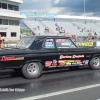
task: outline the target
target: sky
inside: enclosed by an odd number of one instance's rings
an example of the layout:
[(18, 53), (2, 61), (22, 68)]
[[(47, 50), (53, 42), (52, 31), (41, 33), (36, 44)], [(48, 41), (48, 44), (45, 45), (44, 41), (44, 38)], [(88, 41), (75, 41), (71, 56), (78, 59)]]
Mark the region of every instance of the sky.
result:
[[(29, 13), (33, 13), (37, 12), (35, 13), (51, 14), (67, 15), (84, 16), (84, 0), (23, 0), (23, 4), (20, 5), (20, 11), (22, 12)], [(100, 16), (100, 0), (85, 0), (85, 16)]]

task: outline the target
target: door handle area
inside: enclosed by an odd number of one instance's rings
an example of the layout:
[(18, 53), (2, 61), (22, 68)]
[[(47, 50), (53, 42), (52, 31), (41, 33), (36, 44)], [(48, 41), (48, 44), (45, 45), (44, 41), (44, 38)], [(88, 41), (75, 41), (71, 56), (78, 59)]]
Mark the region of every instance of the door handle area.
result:
[(58, 51), (68, 51), (66, 50), (58, 49)]
[(63, 51), (60, 49), (58, 49), (58, 51)]

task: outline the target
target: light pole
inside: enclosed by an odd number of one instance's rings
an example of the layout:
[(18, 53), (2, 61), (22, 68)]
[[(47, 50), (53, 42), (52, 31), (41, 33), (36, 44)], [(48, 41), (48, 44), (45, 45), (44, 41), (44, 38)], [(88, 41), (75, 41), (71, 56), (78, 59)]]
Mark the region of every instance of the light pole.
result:
[(85, 0), (84, 1), (84, 17), (85, 15)]

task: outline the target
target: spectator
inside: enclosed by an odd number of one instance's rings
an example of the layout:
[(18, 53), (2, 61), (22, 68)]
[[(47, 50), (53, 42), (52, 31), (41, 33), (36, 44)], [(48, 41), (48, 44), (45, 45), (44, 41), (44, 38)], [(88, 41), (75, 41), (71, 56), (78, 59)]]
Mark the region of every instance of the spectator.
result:
[(80, 29), (79, 26), (78, 29)]
[(58, 31), (58, 28), (56, 28), (56, 31)]
[(0, 50), (1, 48), (1, 44), (2, 42), (1, 37), (1, 33), (0, 36)]
[(36, 30), (35, 26), (33, 29), (36, 31)]
[(92, 31), (95, 32), (95, 29)]
[(73, 26), (75, 26), (75, 23), (73, 23)]
[(64, 27), (61, 27), (61, 31), (63, 28)]
[(62, 31), (65, 33), (65, 30)]
[(48, 32), (51, 33), (51, 30), (49, 28)]
[(95, 31), (94, 35), (97, 35)]
[(59, 33), (57, 33), (57, 36), (59, 36)]
[(40, 30), (40, 27), (38, 25), (38, 30)]
[(79, 32), (83, 32), (83, 28), (82, 31)]
[(31, 34), (32, 35), (34, 35), (32, 31)]
[(42, 21), (41, 17), (40, 20), (41, 21)]
[(89, 31), (91, 32), (92, 30), (90, 27)]
[(20, 35), (20, 41), (21, 39), (21, 33)]
[(87, 21), (85, 19), (85, 24), (87, 24)]
[(58, 26), (57, 22), (56, 24), (55, 22), (55, 26)]
[(52, 20), (55, 21), (55, 18)]

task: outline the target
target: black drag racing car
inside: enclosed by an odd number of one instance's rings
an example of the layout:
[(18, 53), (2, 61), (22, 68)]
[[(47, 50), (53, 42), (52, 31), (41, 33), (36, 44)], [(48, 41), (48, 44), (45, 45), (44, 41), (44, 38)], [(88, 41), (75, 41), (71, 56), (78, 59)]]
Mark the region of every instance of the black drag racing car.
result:
[(89, 65), (91, 69), (100, 69), (100, 49), (90, 48), (81, 48), (77, 47), (73, 41), (68, 37), (60, 36), (36, 36), (32, 35), (34, 36), (29, 36), (20, 40), (16, 47), (10, 48), (4, 48), (0, 50), (0, 69), (10, 68), (13, 69), (21, 69), (21, 71), (24, 76), (25, 77), (29, 79), (34, 78), (35, 78), (39, 77), (44, 69), (57, 68), (55, 69), (60, 68), (73, 67)]

